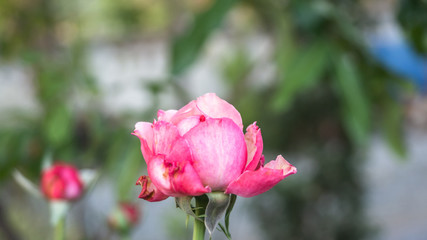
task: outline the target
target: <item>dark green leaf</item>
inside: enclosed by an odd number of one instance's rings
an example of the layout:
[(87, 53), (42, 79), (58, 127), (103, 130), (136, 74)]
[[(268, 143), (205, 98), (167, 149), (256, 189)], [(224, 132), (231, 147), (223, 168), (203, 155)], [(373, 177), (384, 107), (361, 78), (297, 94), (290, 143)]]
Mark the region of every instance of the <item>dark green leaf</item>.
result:
[(285, 111), (290, 105), (296, 94), (312, 86), (321, 79), (321, 76), (324, 71), (328, 61), (328, 45), (323, 41), (318, 41), (317, 43), (299, 53), (292, 62), (285, 61), (285, 66), (281, 65), (280, 62), (278, 67), (283, 70), (281, 83), (273, 101), (273, 109)]
[(193, 24), (181, 35), (172, 41), (171, 66), (171, 73), (174, 75), (178, 75), (184, 71), (189, 66), (190, 66), (197, 57), (203, 45), (210, 34), (214, 30), (219, 26), (228, 12), (237, 0), (218, 0), (213, 2), (212, 6), (207, 10), (195, 16)]
[(385, 107), (383, 122), (384, 130), (387, 142), (391, 148), (395, 151), (396, 154), (403, 158), (406, 156), (406, 149), (404, 141), (403, 131), (402, 126), (403, 114), (401, 106), (399, 106), (397, 102), (389, 101)]
[(193, 210), (194, 209), (191, 205), (192, 196), (185, 196), (183, 197), (176, 197), (175, 199), (177, 207), (178, 207), (182, 210), (189, 215), (194, 217), (195, 218), (200, 221), (204, 221), (201, 218), (201, 216), (196, 216), (196, 215)]
[(206, 209), (205, 216), (205, 225), (211, 236), (216, 226), (221, 218), (224, 217), (230, 202), (230, 195), (222, 193), (223, 192), (213, 192), (205, 194), (209, 197), (209, 202)]
[(237, 196), (233, 194), (231, 194), (230, 198), (230, 202), (226, 212), (225, 219), (225, 228), (227, 232), (226, 232), (230, 237), (229, 226), (229, 218), (232, 210), (237, 199)]
[(357, 71), (354, 64), (348, 56), (342, 55), (337, 57), (335, 62), (336, 72), (336, 90), (341, 102), (341, 111), (343, 123), (350, 137), (355, 144), (360, 144), (364, 143), (368, 136), (370, 127), (370, 107), (361, 84)]
[(52, 146), (56, 146), (60, 145), (69, 140), (69, 138), (71, 135), (71, 130), (72, 118), (71, 113), (65, 105), (60, 105), (53, 110), (48, 116), (45, 123), (46, 123), (45, 127), (46, 127), (47, 138)]
[(220, 223), (218, 224), (219, 226), (219, 230), (223, 232), (227, 238), (227, 239), (231, 240), (232, 239), (230, 234), (226, 228)]

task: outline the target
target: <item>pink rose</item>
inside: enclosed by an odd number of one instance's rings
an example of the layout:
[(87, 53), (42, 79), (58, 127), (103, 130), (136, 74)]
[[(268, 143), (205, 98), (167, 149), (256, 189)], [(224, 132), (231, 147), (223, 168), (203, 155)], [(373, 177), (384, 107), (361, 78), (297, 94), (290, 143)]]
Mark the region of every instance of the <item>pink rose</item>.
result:
[(120, 232), (125, 233), (129, 231), (134, 226), (139, 222), (140, 215), (140, 211), (139, 206), (135, 204), (130, 202), (120, 202), (116, 209), (114, 209), (111, 213), (108, 218), (108, 223), (111, 228)]
[(142, 153), (146, 162), (149, 176), (143, 176), (136, 182), (142, 186), (140, 197), (149, 201), (161, 201), (168, 197), (197, 196), (212, 192), (223, 192), (227, 194), (234, 194), (244, 197), (251, 197), (266, 192), (283, 179), (297, 172), (296, 168), (290, 164), (280, 155), (275, 159), (264, 166), (263, 143), (260, 129), (256, 126), (256, 122), (248, 126), (244, 135), (242, 120), (239, 112), (230, 104), (212, 93), (208, 93), (189, 103), (179, 110), (158, 111), (158, 120), (152, 123), (144, 122), (137, 122), (133, 134), (140, 139)]
[(47, 199), (52, 200), (74, 200), (80, 197), (83, 191), (83, 184), (79, 176), (77, 169), (70, 165), (62, 163), (56, 163), (47, 169), (43, 170), (42, 174), (41, 183), (41, 190)]

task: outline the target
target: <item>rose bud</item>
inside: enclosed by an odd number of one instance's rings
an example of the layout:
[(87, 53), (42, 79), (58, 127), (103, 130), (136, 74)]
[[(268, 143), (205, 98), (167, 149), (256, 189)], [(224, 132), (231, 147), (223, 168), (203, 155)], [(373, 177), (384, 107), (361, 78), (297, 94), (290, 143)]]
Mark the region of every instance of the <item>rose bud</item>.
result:
[(130, 231), (133, 226), (134, 226), (138, 223), (140, 216), (140, 212), (139, 208), (136, 204), (128, 202), (121, 202), (117, 208), (113, 210), (109, 217), (108, 218), (108, 223), (110, 227), (111, 228), (121, 233), (126, 233)]
[(297, 169), (288, 162), (280, 155), (274, 160), (264, 164), (263, 147), (263, 142), (260, 129), (255, 122), (247, 127), (244, 134), (241, 115), (233, 106), (213, 93), (208, 93), (192, 101), (179, 110), (158, 111), (158, 118), (153, 123), (145, 122), (137, 122), (133, 134), (140, 139), (142, 154), (147, 164), (148, 176), (144, 176), (137, 181), (142, 187), (141, 197), (149, 201), (160, 201), (168, 197), (198, 196), (212, 192), (222, 192), (226, 194), (233, 194), (244, 197), (251, 197), (266, 192), (286, 177), (296, 173)]
[(79, 173), (77, 169), (71, 165), (63, 163), (57, 163), (42, 171), (41, 186), (41, 190), (45, 197), (50, 200), (63, 200), (68, 201), (75, 200), (82, 195), (84, 185), (80, 178)]

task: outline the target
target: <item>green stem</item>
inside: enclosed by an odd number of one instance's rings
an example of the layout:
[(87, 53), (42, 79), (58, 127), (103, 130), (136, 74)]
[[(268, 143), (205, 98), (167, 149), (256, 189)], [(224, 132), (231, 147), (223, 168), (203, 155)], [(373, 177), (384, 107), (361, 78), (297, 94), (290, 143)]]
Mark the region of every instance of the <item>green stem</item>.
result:
[(124, 236), (120, 236), (122, 237), (121, 240), (131, 240), (130, 234), (125, 234)]
[(65, 240), (65, 215), (58, 220), (58, 221), (55, 227), (55, 233), (54, 240)]
[[(197, 219), (194, 219), (193, 238), (193, 240), (204, 240), (205, 230), (206, 230), (204, 222), (201, 221)], [(206, 204), (207, 206), (206, 200), (206, 196), (198, 196), (200, 197), (195, 197), (196, 203), (196, 208), (195, 212), (196, 216), (200, 216), (205, 214)]]

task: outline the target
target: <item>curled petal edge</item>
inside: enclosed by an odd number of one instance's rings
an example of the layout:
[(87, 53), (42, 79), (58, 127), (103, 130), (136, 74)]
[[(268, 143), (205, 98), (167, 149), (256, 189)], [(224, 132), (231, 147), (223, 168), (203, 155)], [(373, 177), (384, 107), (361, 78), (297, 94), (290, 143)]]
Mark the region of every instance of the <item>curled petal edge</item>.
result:
[(257, 170), (260, 166), (264, 165), (260, 161), (262, 155), (263, 147), (263, 141), (260, 128), (256, 125), (256, 121), (254, 123), (248, 126), (246, 130), (245, 136), (245, 140), (247, 147), (248, 156), (247, 157), (247, 165), (245, 169), (246, 170)]
[(207, 93), (197, 98), (196, 101), (197, 108), (203, 113), (212, 118), (230, 118), (243, 131), (243, 126), (242, 119), (240, 114), (234, 106), (219, 97), (214, 93)]
[(236, 180), (230, 183), (225, 192), (227, 194), (235, 194), (242, 197), (252, 197), (263, 193), (271, 189), (275, 185), (288, 176), (297, 173), (297, 169), (288, 162), (279, 154), (275, 161), (271, 161), (263, 167), (261, 167), (257, 170), (253, 171), (247, 170), (242, 173)]
[(132, 134), (132, 135), (136, 136), (140, 139), (141, 147), (141, 152), (147, 164), (152, 157), (153, 155), (153, 143), (154, 135), (152, 127), (153, 126), (151, 123), (145, 122), (139, 122), (135, 124), (135, 129)]
[(148, 176), (142, 176), (137, 180), (136, 185), (141, 185), (142, 189), (140, 195), (139, 193), (139, 198), (141, 198), (151, 202), (155, 202), (164, 200), (169, 197), (156, 188), (156, 187), (151, 181), (150, 177)]
[(165, 110), (167, 111), (162, 110), (158, 110), (157, 115), (157, 117), (158, 121), (162, 121), (171, 122), (171, 120), (175, 115), (177, 112), (177, 110), (172, 109), (170, 110)]

